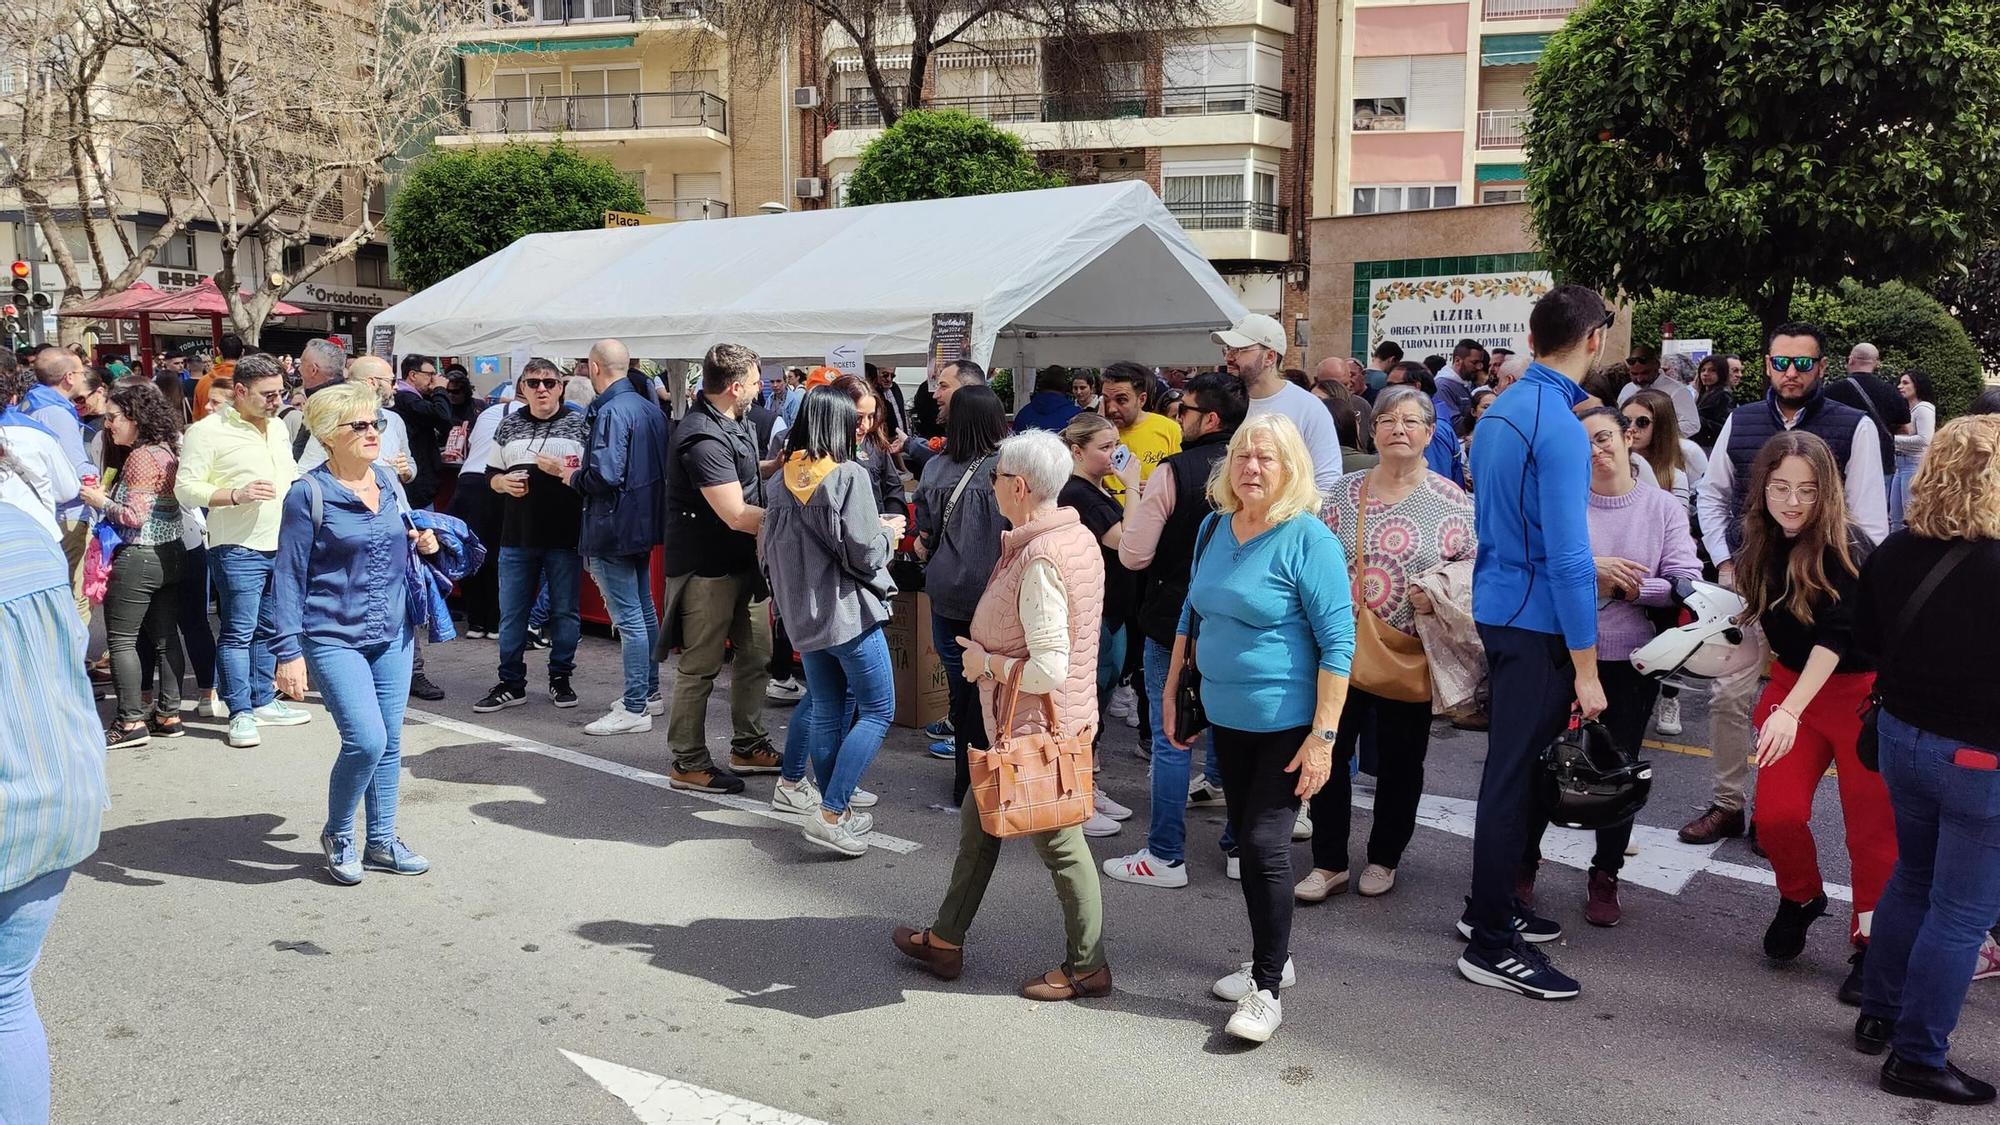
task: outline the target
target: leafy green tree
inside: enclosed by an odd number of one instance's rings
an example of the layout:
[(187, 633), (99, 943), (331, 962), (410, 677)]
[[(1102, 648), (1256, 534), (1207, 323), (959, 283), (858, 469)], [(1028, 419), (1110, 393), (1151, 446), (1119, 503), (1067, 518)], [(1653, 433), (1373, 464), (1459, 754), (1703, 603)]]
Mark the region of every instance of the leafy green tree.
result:
[(1961, 267), (1947, 273), (1933, 291), (1962, 323), (1981, 353), (1986, 368), (2000, 371), (2000, 245), (1987, 245)]
[(1064, 186), (1062, 176), (1041, 170), (1016, 136), (983, 120), (959, 111), (918, 110), (907, 112), (864, 149), (846, 187), (846, 204), (855, 205), (983, 195)]
[(405, 175), (392, 200), (386, 224), (396, 256), (397, 274), (417, 290), (433, 285), (529, 234), (601, 228), (605, 210), (644, 212), (644, 200), (637, 186), (609, 162), (558, 144), (509, 144), (494, 148), (436, 149), (418, 160)]
[(1528, 190), (1537, 237), (1561, 276), (1642, 297), (1659, 291), (1737, 298), (1767, 327), (1786, 319), (1799, 289), (1843, 280), (1928, 282), (2000, 226), (2000, 37), (2000, 5), (1990, 0), (1622, 0), (1585, 5), (1549, 43), (1530, 89), (1532, 120), (1527, 130)]

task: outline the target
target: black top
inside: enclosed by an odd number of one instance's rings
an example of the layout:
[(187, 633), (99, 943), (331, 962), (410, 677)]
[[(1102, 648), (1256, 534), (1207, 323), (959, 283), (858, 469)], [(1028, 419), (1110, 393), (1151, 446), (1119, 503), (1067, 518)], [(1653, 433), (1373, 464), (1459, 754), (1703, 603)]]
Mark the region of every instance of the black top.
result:
[[(1821, 646), (1841, 656), (1836, 673), (1868, 672), (1874, 669), (1873, 659), (1854, 641), (1855, 607), (1860, 585), (1859, 576), (1848, 574), (1829, 548), (1824, 564), (1826, 575), (1836, 594), (1830, 604), (1815, 605), (1811, 625), (1802, 624), (1783, 603), (1762, 613), (1759, 620), (1777, 662), (1794, 672), (1802, 672), (1813, 648)], [(1769, 580), (1782, 589), (1787, 581), (1783, 557), (1789, 544), (1781, 542), (1772, 548), (1777, 556), (1767, 572)], [(1862, 565), (1872, 549), (1865, 536), (1855, 532), (1850, 542), (1850, 555), (1857, 566)]]
[(1105, 570), (1105, 598), (1102, 619), (1114, 628), (1121, 627), (1129, 615), (1135, 576), (1124, 567), (1116, 550), (1103, 546), (1103, 535), (1122, 522), (1123, 508), (1099, 486), (1081, 477), (1072, 475), (1061, 489), (1058, 502), (1060, 506), (1076, 509), (1082, 523), (1099, 543)]
[(446, 436), (455, 422), (451, 406), (442, 388), (435, 389), (425, 396), (399, 385), (390, 408), (404, 420), (409, 440), (409, 455), (415, 475), (405, 488), (411, 508), (426, 508), (435, 496), (443, 475), (442, 451)]
[(1909, 724), (1980, 749), (2000, 753), (2000, 696), (1994, 689), (1994, 669), (2000, 666), (2000, 590), (2000, 541), (1984, 540), (1936, 587), (1893, 651), (1884, 651), (1912, 594), (1955, 542), (1922, 538), (1906, 530), (1892, 533), (1864, 564), (1854, 614), (1855, 640), (1873, 656), (1880, 669), (1876, 686), (1886, 709)]
[(1855, 408), (1870, 416), (1876, 427), (1886, 479), (1894, 474), (1894, 435), (1900, 427), (1911, 424), (1912, 420), (1908, 403), (1888, 381), (1872, 374), (1854, 374), (1829, 384), (1826, 391), (1827, 397)]
[(747, 421), (722, 415), (704, 396), (697, 397), (672, 432), (665, 477), (666, 526), (663, 533), (665, 574), (672, 576), (722, 577), (756, 572), (755, 537), (728, 527), (714, 511), (700, 489), (734, 481), (741, 485), (746, 505), (762, 507), (765, 503), (754, 433)]
[(501, 511), (499, 547), (575, 550), (580, 538), (584, 498), (561, 479), (541, 471), (536, 465), (537, 454), (547, 454), (561, 460), (567, 470), (580, 466), (589, 428), (582, 411), (564, 403), (550, 420), (537, 419), (527, 408), (506, 414), (495, 431), (494, 448), (484, 475), (489, 479), (498, 473), (526, 470), (528, 490), (525, 496), (495, 495)]
[(1718, 385), (1702, 393), (1698, 400), (1699, 429), (1693, 440), (1705, 451), (1712, 451), (1724, 424), (1728, 421), (1736, 405), (1732, 391), (1727, 387)]

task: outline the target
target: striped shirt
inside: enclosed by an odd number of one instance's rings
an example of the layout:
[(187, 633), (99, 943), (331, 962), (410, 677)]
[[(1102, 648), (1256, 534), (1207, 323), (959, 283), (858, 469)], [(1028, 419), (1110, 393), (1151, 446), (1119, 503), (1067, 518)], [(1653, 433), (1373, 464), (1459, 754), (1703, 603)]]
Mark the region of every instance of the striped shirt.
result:
[(44, 874), (74, 866), (97, 849), (102, 811), (108, 806), (103, 735), (84, 670), (87, 635), (75, 609), (66, 562), (60, 548), (31, 517), (6, 505), (0, 505), (0, 642), (0, 893), (18, 887)]

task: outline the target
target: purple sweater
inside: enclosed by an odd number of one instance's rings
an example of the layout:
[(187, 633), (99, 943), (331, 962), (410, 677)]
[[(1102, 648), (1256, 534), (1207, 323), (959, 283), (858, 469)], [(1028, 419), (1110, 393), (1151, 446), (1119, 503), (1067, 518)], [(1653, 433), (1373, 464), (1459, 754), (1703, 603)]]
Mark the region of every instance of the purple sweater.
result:
[(1664, 489), (1639, 483), (1623, 497), (1604, 496), (1593, 491), (1589, 496), (1587, 517), (1593, 556), (1624, 558), (1649, 568), (1652, 576), (1643, 581), (1637, 602), (1610, 600), (1601, 603), (1598, 620), (1597, 656), (1601, 660), (1628, 660), (1632, 652), (1652, 639), (1657, 633), (1643, 606), (1665, 606), (1671, 602), (1671, 578), (1701, 578), (1702, 570), (1690, 530), (1686, 506)]

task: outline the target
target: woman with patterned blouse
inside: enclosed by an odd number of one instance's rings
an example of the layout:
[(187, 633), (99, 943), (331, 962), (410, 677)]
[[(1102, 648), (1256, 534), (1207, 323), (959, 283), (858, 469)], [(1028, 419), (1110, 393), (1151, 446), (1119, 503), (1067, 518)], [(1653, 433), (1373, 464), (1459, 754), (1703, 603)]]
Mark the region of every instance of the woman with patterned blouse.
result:
[[(109, 442), (107, 468), (117, 468), (110, 492), (92, 484), (82, 487), (79, 496), (120, 531), (122, 545), (116, 550), (104, 600), (108, 646), (117, 696), (117, 716), (105, 735), (108, 749), (144, 746), (155, 736), (175, 739), (184, 733), (179, 713), (184, 662), (178, 641), (179, 589), (185, 567), (182, 519), (172, 486), (178, 466), (179, 417), (151, 384), (133, 383), (111, 389), (103, 418)], [(142, 662), (154, 662), (156, 694), (150, 719), (142, 699)], [(148, 649), (142, 659), (138, 641), (143, 634)]]
[[(1435, 608), (1415, 582), (1449, 563), (1474, 557), (1476, 543), (1472, 502), (1456, 485), (1426, 468), (1425, 452), (1435, 433), (1436, 417), (1432, 400), (1417, 388), (1397, 386), (1386, 389), (1376, 403), (1372, 425), (1378, 466), (1343, 476), (1323, 514), (1358, 574), (1359, 612), (1368, 611), (1405, 635), (1416, 635), (1416, 617)], [(1314, 869), (1296, 886), (1295, 897), (1314, 903), (1349, 889), (1347, 850), (1351, 807), (1349, 761), (1361, 731), (1373, 717), (1377, 789), (1365, 866), (1356, 886), (1362, 896), (1382, 896), (1395, 886), (1397, 865), (1412, 836), (1422, 791), (1431, 720), (1431, 702), (1398, 702), (1352, 687), (1339, 727), (1334, 768), (1329, 781), (1312, 800)], [(1358, 542), (1364, 496), (1366, 544)]]

